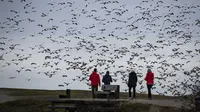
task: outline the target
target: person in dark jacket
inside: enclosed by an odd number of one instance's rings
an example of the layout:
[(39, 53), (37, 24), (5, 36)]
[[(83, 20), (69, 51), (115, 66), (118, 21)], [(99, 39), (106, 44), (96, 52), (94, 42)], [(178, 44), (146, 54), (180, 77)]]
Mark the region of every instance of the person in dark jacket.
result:
[(111, 81), (112, 83), (112, 78), (109, 74), (109, 71), (107, 71), (105, 75), (103, 77), (102, 81), (104, 84), (105, 85), (110, 85)]
[(89, 78), (90, 82), (91, 80), (92, 94), (94, 99), (95, 97), (95, 92), (98, 91), (98, 85), (101, 86), (100, 79), (100, 77), (98, 73), (97, 74), (97, 69), (95, 68), (93, 72), (91, 74)]
[(133, 98), (137, 97), (136, 96), (135, 93), (136, 93), (137, 79), (138, 81), (137, 76), (134, 70), (133, 69), (131, 73), (129, 73), (128, 85), (129, 89), (129, 96), (131, 99), (131, 90), (133, 87)]
[(152, 100), (150, 99), (152, 99), (151, 93), (151, 89), (154, 83), (154, 73), (150, 70), (152, 69), (148, 69), (147, 72), (145, 79), (147, 83), (148, 95), (148, 99)]

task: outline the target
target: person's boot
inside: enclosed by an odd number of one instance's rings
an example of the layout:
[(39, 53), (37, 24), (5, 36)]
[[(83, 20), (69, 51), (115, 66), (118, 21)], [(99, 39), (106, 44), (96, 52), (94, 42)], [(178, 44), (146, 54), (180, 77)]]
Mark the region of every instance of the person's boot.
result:
[(132, 97), (129, 97), (128, 100), (132, 100)]
[(152, 100), (152, 98), (150, 97), (147, 98), (150, 100)]
[(137, 96), (133, 95), (133, 99), (137, 98), (135, 97)]

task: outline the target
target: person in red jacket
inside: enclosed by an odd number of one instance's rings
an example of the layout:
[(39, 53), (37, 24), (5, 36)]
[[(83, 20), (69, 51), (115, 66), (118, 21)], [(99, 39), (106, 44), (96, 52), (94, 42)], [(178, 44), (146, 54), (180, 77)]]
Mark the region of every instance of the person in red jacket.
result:
[(98, 75), (97, 73), (97, 69), (95, 68), (93, 72), (91, 74), (89, 78), (90, 82), (91, 80), (92, 94), (93, 98), (95, 98), (95, 96), (94, 92), (97, 91), (98, 91), (98, 85), (101, 86), (100, 79), (99, 73)]
[(154, 73), (150, 70), (152, 69), (148, 69), (147, 72), (145, 79), (147, 83), (148, 95), (148, 99), (152, 99), (151, 93), (151, 89), (154, 83)]

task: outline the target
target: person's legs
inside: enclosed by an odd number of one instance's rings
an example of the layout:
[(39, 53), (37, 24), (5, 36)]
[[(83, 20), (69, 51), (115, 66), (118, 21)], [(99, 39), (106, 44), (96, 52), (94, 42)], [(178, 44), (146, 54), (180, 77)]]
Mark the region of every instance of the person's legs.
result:
[(96, 98), (95, 93), (97, 90), (98, 92), (98, 86), (93, 86), (93, 98)]
[(131, 88), (133, 87), (129, 87), (129, 98), (131, 98)]
[(153, 85), (150, 85), (150, 99), (152, 99), (151, 90), (151, 89)]
[(151, 99), (152, 99), (151, 92), (152, 85), (147, 84), (148, 92), (148, 98)]
[(96, 90), (94, 90), (95, 88), (93, 85), (92, 88), (92, 98), (96, 98), (95, 97), (94, 91)]
[(98, 84), (96, 87), (96, 91), (98, 91)]
[(135, 96), (136, 93), (136, 89), (135, 91), (136, 87), (135, 85), (133, 88), (133, 98), (135, 98), (136, 94)]
[(148, 94), (148, 98), (150, 98), (150, 87), (147, 83)]

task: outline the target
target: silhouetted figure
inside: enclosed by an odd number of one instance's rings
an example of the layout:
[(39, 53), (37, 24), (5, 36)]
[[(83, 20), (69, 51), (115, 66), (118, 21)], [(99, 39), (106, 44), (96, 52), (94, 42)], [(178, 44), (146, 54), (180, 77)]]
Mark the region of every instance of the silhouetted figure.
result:
[(137, 80), (137, 76), (134, 70), (133, 69), (131, 73), (129, 73), (128, 85), (129, 89), (129, 96), (131, 99), (131, 90), (133, 87), (133, 98), (137, 97), (136, 96), (135, 94), (136, 92)]
[(102, 81), (104, 84), (105, 85), (110, 85), (111, 81), (112, 83), (112, 78), (109, 74), (109, 71), (107, 71), (105, 75), (103, 77)]
[(98, 85), (101, 86), (100, 79), (99, 73), (98, 75), (97, 73), (97, 69), (95, 68), (93, 72), (91, 74), (89, 78), (90, 82), (91, 80), (92, 94), (94, 99), (95, 97), (95, 92), (98, 91)]
[(152, 87), (154, 83), (154, 73), (151, 73), (153, 72), (149, 69), (148, 68), (147, 73), (145, 79), (147, 83), (148, 95), (148, 99), (152, 99), (151, 90)]

